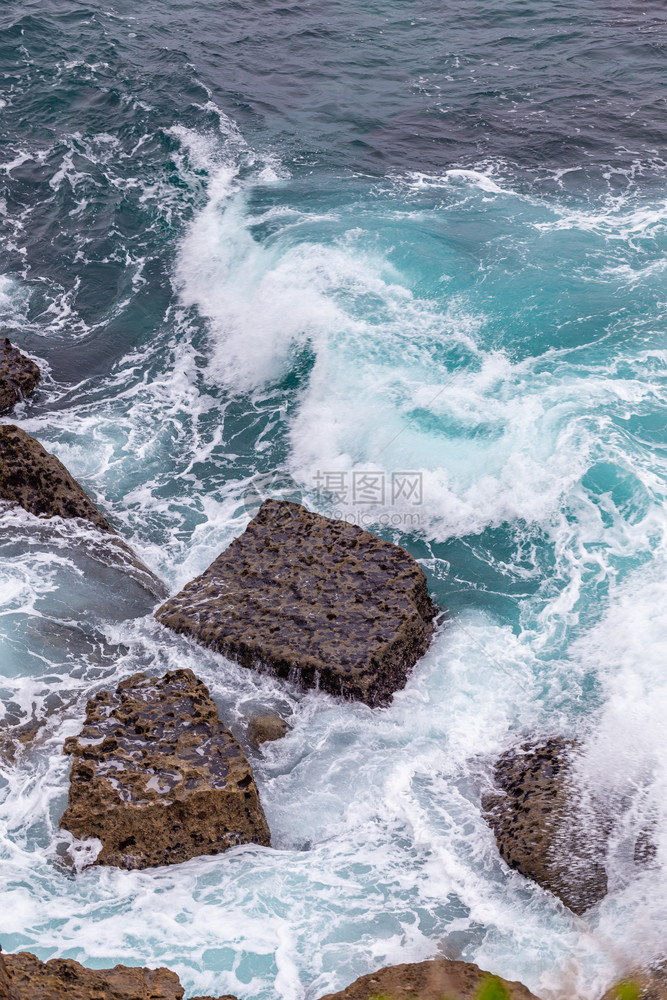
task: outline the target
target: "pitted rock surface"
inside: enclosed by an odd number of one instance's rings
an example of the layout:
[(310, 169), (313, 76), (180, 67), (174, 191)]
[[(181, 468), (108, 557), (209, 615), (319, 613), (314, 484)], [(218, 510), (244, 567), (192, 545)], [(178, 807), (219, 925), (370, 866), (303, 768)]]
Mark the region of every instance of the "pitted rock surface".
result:
[(112, 531), (108, 522), (58, 459), (43, 448), (41, 444), (16, 425), (0, 425), (0, 499), (19, 505), (31, 514), (69, 518), (78, 517), (90, 521), (102, 530)]
[(271, 840), (252, 772), (238, 742), (222, 723), (207, 689), (191, 670), (175, 670), (158, 680), (139, 673), (120, 683), (115, 693), (101, 692), (88, 702), (85, 724), (79, 736), (67, 739), (63, 750), (74, 757), (68, 807), (60, 822), (78, 838), (98, 837), (104, 846), (95, 863), (133, 869), (181, 862), (200, 855), (216, 854), (238, 844), (250, 842), (268, 846)]
[(580, 915), (603, 898), (607, 891), (607, 878), (604, 864), (609, 827), (604, 818), (583, 808), (581, 791), (572, 784), (572, 767), (580, 747), (576, 741), (553, 738), (540, 742), (528, 742), (501, 755), (495, 766), (495, 781), (502, 792), (483, 796), (482, 807), (487, 821), (494, 832), (500, 853), (508, 865), (558, 896), (573, 912)]
[(436, 610), (429, 597), (425, 575), (410, 553), (346, 522), (326, 518), (288, 501), (266, 500), (245, 531), (205, 571), (155, 613), (160, 622), (249, 667), (271, 670), (281, 677), (290, 677), (306, 687), (319, 687), (331, 693), (359, 699), (372, 706), (390, 701), (393, 692), (405, 686), (409, 670), (429, 647)]
[[(4, 1000), (182, 1000), (185, 993), (177, 975), (166, 968), (150, 969), (118, 965), (111, 969), (97, 970), (87, 969), (74, 960), (52, 959), (44, 963), (30, 953), (0, 954), (0, 997)], [(218, 1000), (237, 1000), (229, 995)]]
[(19, 401), (31, 393), (40, 380), (41, 374), (38, 366), (13, 346), (8, 338), (0, 338), (0, 413), (7, 412)]
[(378, 1000), (384, 998), (395, 1000), (476, 1000), (482, 987), (491, 978), (498, 983), (493, 996), (507, 995), (510, 1000), (537, 1000), (522, 984), (492, 977), (474, 964), (444, 959), (437, 959), (420, 963), (392, 966), (360, 978), (342, 991), (322, 997), (321, 1000)]
[(153, 970), (120, 966), (106, 970), (89, 970), (72, 960), (53, 959), (44, 963), (30, 953), (22, 952), (15, 954), (4, 954), (0, 962), (5, 968), (8, 994), (7, 1000), (89, 1000), (93, 997), (97, 1000), (182, 1000), (184, 991), (176, 974), (164, 968)]

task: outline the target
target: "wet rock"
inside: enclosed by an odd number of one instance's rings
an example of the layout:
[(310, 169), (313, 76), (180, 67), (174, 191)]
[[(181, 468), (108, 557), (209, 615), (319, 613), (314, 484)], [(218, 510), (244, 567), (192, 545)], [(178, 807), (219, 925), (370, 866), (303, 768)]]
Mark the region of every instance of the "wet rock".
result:
[[(111, 969), (91, 970), (72, 960), (52, 959), (45, 963), (28, 952), (0, 955), (0, 997), (4, 1000), (182, 1000), (185, 993), (177, 975), (166, 968), (150, 969), (118, 965)], [(228, 995), (218, 1000), (237, 1000)], [(193, 1000), (213, 1000), (213, 998), (193, 998)]]
[(602, 1000), (667, 1000), (667, 963), (663, 963), (652, 968), (645, 969), (629, 975), (623, 980), (617, 983), (606, 992)]
[(501, 793), (483, 796), (482, 806), (485, 817), (494, 832), (500, 853), (508, 865), (558, 896), (573, 912), (580, 915), (603, 898), (607, 891), (607, 878), (604, 864), (609, 827), (606, 818), (584, 807), (585, 794), (575, 786), (572, 773), (579, 747), (576, 741), (554, 738), (539, 742), (528, 742), (503, 754), (496, 763), (494, 776)]
[(64, 750), (73, 757), (68, 807), (60, 823), (78, 838), (98, 837), (104, 846), (95, 863), (131, 869), (181, 862), (200, 855), (216, 854), (240, 843), (270, 844), (269, 832), (251, 770), (238, 742), (222, 723), (207, 689), (191, 670), (175, 670), (158, 680), (139, 673), (120, 683), (115, 693), (101, 692), (88, 702), (85, 724), (79, 736), (67, 739)]
[(49, 453), (33, 438), (20, 428), (12, 424), (0, 426), (0, 499), (20, 506), (30, 513), (47, 517), (82, 518), (90, 521), (101, 530), (112, 531), (108, 522), (58, 459)]
[(20, 725), (7, 726), (0, 723), (0, 759), (6, 763), (13, 764), (22, 751), (34, 741), (45, 724), (45, 719), (34, 718)]
[(475, 964), (443, 959), (437, 959), (414, 964), (405, 964), (385, 968), (375, 973), (361, 977), (344, 990), (321, 998), (321, 1000), (377, 1000), (381, 997), (395, 1000), (476, 1000), (481, 987), (490, 981), (497, 984), (497, 989), (493, 996), (501, 996), (500, 987), (504, 989), (509, 1000), (537, 1000), (521, 983), (502, 980), (481, 970)]
[(32, 392), (40, 380), (41, 374), (38, 366), (12, 345), (9, 338), (0, 338), (0, 413), (7, 412), (17, 403)]
[(273, 670), (277, 675), (339, 695), (359, 699), (372, 706), (389, 702), (394, 691), (404, 687), (410, 668), (426, 651), (432, 638), (435, 609), (429, 597), (425, 575), (411, 555), (401, 549), (343, 521), (325, 518), (288, 501), (266, 500), (245, 531), (204, 572), (156, 611), (157, 620), (248, 667)]
[(248, 739), (251, 744), (256, 747), (265, 742), (269, 742), (278, 740), (284, 737), (291, 729), (287, 722), (276, 713), (267, 713), (253, 716), (249, 721), (247, 732)]

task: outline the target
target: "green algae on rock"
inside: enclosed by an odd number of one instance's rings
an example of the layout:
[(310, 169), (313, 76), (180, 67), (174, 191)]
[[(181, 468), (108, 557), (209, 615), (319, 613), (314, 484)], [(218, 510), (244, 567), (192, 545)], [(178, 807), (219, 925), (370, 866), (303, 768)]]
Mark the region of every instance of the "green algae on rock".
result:
[(632, 974), (626, 975), (624, 979), (614, 984), (604, 995), (602, 1000), (667, 1000), (667, 963), (659, 962), (643, 969), (636, 969)]
[(47, 452), (39, 442), (15, 425), (10, 424), (0, 426), (0, 499), (20, 506), (30, 513), (38, 516), (72, 518), (82, 518), (91, 522), (101, 530), (112, 532), (111, 526), (63, 465), (55, 456)]
[(405, 686), (409, 671), (430, 645), (436, 611), (429, 596), (425, 575), (411, 554), (347, 522), (323, 517), (295, 503), (267, 499), (244, 532), (205, 571), (156, 611), (157, 620), (247, 667), (272, 670), (277, 676), (293, 678), (306, 687), (318, 687), (334, 694), (359, 699), (372, 706), (390, 702), (393, 692)]
[(139, 673), (121, 682), (115, 693), (102, 691), (88, 702), (85, 725), (78, 737), (69, 737), (63, 751), (74, 757), (68, 807), (60, 823), (78, 838), (98, 837), (103, 846), (95, 863), (131, 869), (178, 863), (200, 855), (216, 854), (241, 843), (270, 844), (270, 835), (252, 772), (238, 742), (219, 719), (217, 709), (204, 684), (189, 669), (171, 671), (158, 680)]
[(14, 405), (32, 392), (40, 380), (41, 376), (40, 370), (36, 363), (27, 357), (12, 344), (8, 337), (0, 338), (0, 413), (4, 413), (12, 409)]
[[(163, 967), (155, 969), (118, 965), (110, 969), (92, 970), (71, 959), (52, 959), (44, 963), (31, 953), (21, 952), (13, 954), (0, 954), (0, 997), (4, 1000), (183, 1000), (185, 991), (175, 973)], [(217, 1000), (236, 1000), (234, 996), (228, 995)], [(201, 997), (192, 1000), (214, 1000)]]
[(478, 1000), (487, 983), (497, 983), (503, 992), (498, 991), (494, 995), (506, 996), (508, 1000), (536, 1000), (535, 996), (522, 984), (493, 977), (472, 963), (442, 959), (435, 959), (419, 963), (390, 966), (358, 979), (345, 989), (335, 994), (328, 994), (320, 1000), (376, 1000), (380, 997), (395, 1000)]

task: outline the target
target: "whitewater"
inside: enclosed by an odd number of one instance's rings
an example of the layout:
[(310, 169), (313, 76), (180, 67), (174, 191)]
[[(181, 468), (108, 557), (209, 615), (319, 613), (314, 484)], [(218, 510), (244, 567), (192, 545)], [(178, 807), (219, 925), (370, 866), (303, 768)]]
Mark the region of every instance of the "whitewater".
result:
[[(2, 421), (18, 423), (58, 456), (171, 594), (200, 572), (245, 528), (257, 497), (276, 493), (362, 525), (411, 551), (442, 608), (435, 641), (388, 708), (373, 710), (243, 669), (157, 625), (142, 576), (89, 526), (0, 510), (0, 695), (3, 726), (43, 717), (46, 725), (15, 765), (0, 769), (1, 945), (102, 968), (118, 963), (172, 967), (190, 995), (232, 993), (249, 1000), (312, 1000), (382, 966), (443, 956), (474, 962), (551, 1000), (595, 1000), (629, 964), (663, 959), (667, 896), (667, 676), (667, 209), (664, 65), (667, 19), (662, 6), (508, 0), (468, 12), (451, 3), (289, 4), (144, 3), (25, 0), (0, 4), (0, 331), (41, 364), (42, 387)], [(171, 867), (130, 872), (86, 866), (91, 849), (59, 829), (71, 767), (62, 743), (80, 730), (89, 696), (140, 670), (154, 674), (189, 667), (202, 679), (249, 756), (272, 835), (272, 849), (248, 845)], [(608, 865), (609, 894), (582, 919), (503, 863), (479, 808), (499, 752), (533, 734), (581, 738), (582, 774), (620, 820)], [(244, 737), (248, 716), (267, 709), (280, 712), (293, 728), (284, 739), (254, 751)], [(634, 863), (632, 830), (653, 829), (657, 856), (648, 871)]]

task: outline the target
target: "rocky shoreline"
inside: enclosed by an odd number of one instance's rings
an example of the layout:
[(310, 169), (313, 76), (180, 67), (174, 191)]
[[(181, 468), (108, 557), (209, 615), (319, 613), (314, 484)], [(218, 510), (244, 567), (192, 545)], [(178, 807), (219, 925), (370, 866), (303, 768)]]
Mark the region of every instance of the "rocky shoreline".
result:
[[(0, 995), (3, 1000), (184, 1000), (185, 991), (177, 975), (165, 967), (154, 969), (118, 965), (111, 969), (90, 970), (73, 960), (52, 959), (44, 963), (31, 953), (4, 954), (0, 951)], [(322, 996), (318, 1000), (540, 1000), (521, 983), (508, 981), (483, 970), (474, 964), (446, 959), (431, 959), (423, 962), (390, 966), (361, 977), (339, 992)], [(662, 968), (642, 974), (632, 981), (622, 981), (611, 988), (601, 1000), (667, 1000), (667, 976)], [(187, 1000), (240, 1000), (235, 995), (226, 994), (219, 996), (192, 996)]]
[[(244, 531), (203, 573), (156, 609), (155, 617), (162, 625), (251, 669), (266, 671), (300, 685), (377, 707), (388, 704), (431, 644), (436, 613), (422, 568), (408, 552), (354, 526), (317, 515), (299, 504), (268, 498)], [(178, 863), (248, 843), (269, 848), (270, 834), (250, 764), (201, 680), (190, 670), (170, 670), (160, 678), (138, 673), (90, 699), (80, 734), (67, 739), (63, 749), (72, 759), (68, 806), (59, 823), (76, 838), (100, 843), (92, 863), (131, 870)], [(606, 853), (612, 823), (603, 810), (584, 816), (577, 814), (576, 760), (582, 749), (576, 741), (553, 737), (524, 742), (506, 751), (494, 764), (493, 787), (482, 796), (479, 808), (492, 829), (504, 863), (556, 896), (577, 915), (599, 902), (607, 892)], [(112, 536), (163, 597), (162, 583), (142, 564), (59, 460), (17, 425), (0, 424), (0, 500), (41, 518), (83, 519), (104, 536)], [(174, 972), (123, 967), (92, 971), (70, 960), (41, 961), (27, 952), (0, 955), (0, 998), (12, 1000), (182, 1000), (184, 991)], [(497, 980), (468, 963), (438, 959), (380, 970), (321, 1000), (370, 1000), (381, 995), (399, 1000), (475, 1000), (489, 981), (504, 1000), (535, 1000), (524, 985)], [(6, 412), (39, 384), (39, 368), (6, 340), (0, 350), (0, 412)], [(246, 729), (251, 747), (283, 738), (290, 728), (280, 716), (266, 712), (251, 718)], [(40, 719), (3, 734), (7, 762), (40, 727)], [(645, 998), (667, 996), (659, 971), (642, 985)], [(640, 831), (634, 853), (645, 851), (646, 831)]]

